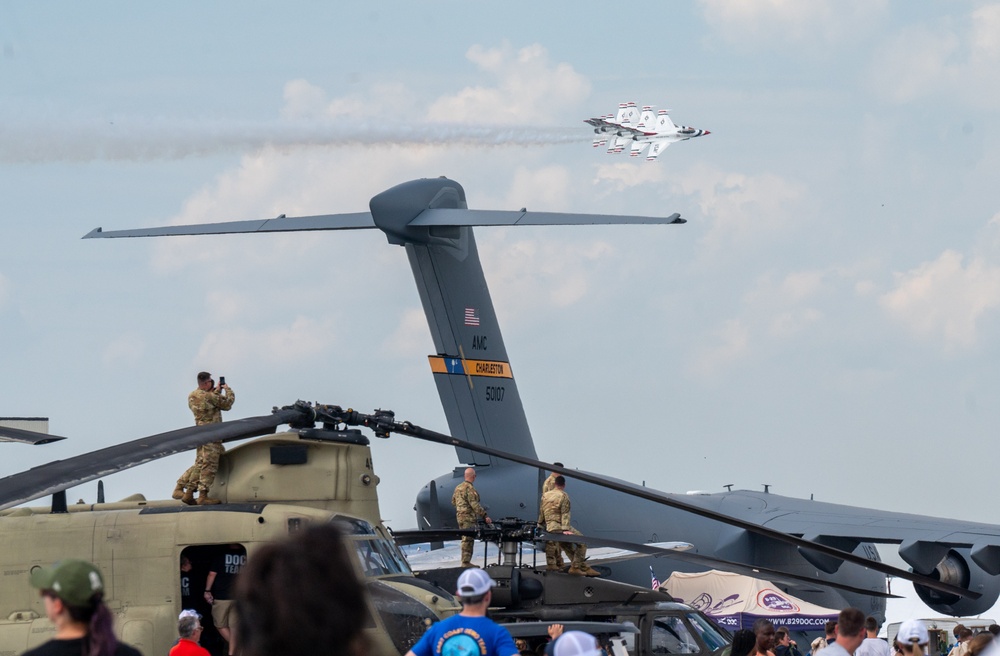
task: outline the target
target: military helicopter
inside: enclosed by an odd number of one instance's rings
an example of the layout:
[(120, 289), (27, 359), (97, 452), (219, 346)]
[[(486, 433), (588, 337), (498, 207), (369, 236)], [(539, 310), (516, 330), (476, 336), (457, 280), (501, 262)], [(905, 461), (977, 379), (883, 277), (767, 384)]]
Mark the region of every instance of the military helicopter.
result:
[[(691, 496), (636, 489), (628, 491), (640, 500), (622, 496), (623, 489), (607, 489), (577, 472), (555, 470), (581, 481), (573, 490), (574, 508), (589, 524), (579, 526), (584, 532), (631, 543), (685, 540), (696, 544), (700, 553), (755, 568), (771, 568), (824, 583), (789, 584), (785, 591), (826, 607), (856, 606), (884, 619), (886, 575), (910, 580), (925, 604), (944, 614), (973, 615), (991, 606), (1000, 596), (1000, 526), (836, 505), (743, 490)], [(464, 188), (453, 180), (439, 178), (408, 181), (372, 197), (368, 212), (110, 231), (97, 228), (84, 238), (106, 238), (380, 228), (391, 244), (405, 247), (437, 352), (428, 358), (452, 435), (463, 436), (462, 445), (455, 444), (459, 461), (477, 468), (477, 487), (490, 503), (492, 515), (530, 517), (536, 512), (542, 476), (534, 464), (536, 452), (476, 248), (472, 226), (628, 224), (684, 224), (678, 213), (662, 217), (598, 215), (468, 209)], [(455, 528), (448, 502), (465, 466), (432, 480), (418, 495), (416, 510), (420, 529)], [(649, 563), (632, 560), (613, 565), (606, 574), (616, 579), (641, 584)], [(883, 564), (874, 543), (900, 544), (899, 555), (913, 568), (912, 572)], [(672, 559), (665, 566), (681, 570), (703, 567)]]
[[(41, 599), (27, 581), (32, 570), (64, 558), (82, 558), (96, 563), (106, 577), (108, 605), (116, 615), (120, 638), (147, 654), (165, 654), (176, 640), (176, 621), (181, 608), (195, 608), (209, 621), (210, 611), (201, 600), (207, 563), (228, 545), (240, 545), (241, 555), (251, 558), (257, 548), (311, 523), (335, 522), (342, 529), (368, 592), (370, 618), (365, 628), (375, 654), (402, 654), (422, 635), (427, 623), (454, 613), (459, 608), (449, 592), (416, 578), (380, 519), (375, 476), (368, 441), (358, 430), (333, 431), (315, 427), (310, 406), (301, 403), (275, 411), (271, 416), (171, 431), (41, 466), (0, 480), (0, 532), (5, 537), (0, 563), (6, 581), (0, 590), (0, 651), (17, 654), (51, 638), (55, 627), (47, 620)], [(148, 501), (139, 496), (117, 502), (67, 505), (64, 489), (210, 441), (227, 441), (265, 435), (226, 452), (215, 485), (227, 503), (215, 506), (186, 506), (176, 501)], [(51, 507), (13, 507), (52, 493)], [(268, 435), (287, 422), (292, 431)], [(36, 439), (25, 431), (19, 431), (21, 439)], [(192, 564), (189, 572), (181, 572), (185, 560)], [(190, 586), (186, 596), (182, 580)]]

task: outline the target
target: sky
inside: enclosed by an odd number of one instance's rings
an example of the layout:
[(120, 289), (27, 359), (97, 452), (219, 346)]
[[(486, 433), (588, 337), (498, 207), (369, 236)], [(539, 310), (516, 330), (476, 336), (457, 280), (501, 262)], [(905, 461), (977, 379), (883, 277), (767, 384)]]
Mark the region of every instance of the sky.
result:
[[(476, 228), (481, 257), (539, 456), (674, 492), (722, 490), (724, 485), (888, 510), (1000, 523), (992, 476), (1000, 464), (994, 439), (1000, 420), (1000, 228), (998, 114), (1000, 107), (1000, 2), (915, 3), (874, 0), (697, 0), (631, 8), (625, 18), (595, 2), (168, 3), (34, 2), (0, 2), (0, 226), (0, 416), (48, 416), (52, 432), (72, 439), (45, 447), (4, 444), (1, 474), (192, 423), (185, 401), (200, 369), (226, 376), (238, 396), (229, 418), (260, 415), (301, 398), (360, 409), (388, 408), (417, 425), (448, 431), (426, 359), (434, 350), (404, 252), (376, 231), (81, 241), (90, 230), (364, 211), (371, 196), (408, 179), (445, 175), (464, 185), (470, 208), (684, 216), (686, 226)], [(654, 163), (593, 148), (586, 118), (612, 112), (625, 100), (671, 110), (674, 122), (711, 131), (711, 135), (673, 145)], [(413, 502), (420, 487), (458, 464), (452, 449), (393, 438), (372, 443), (383, 516), (396, 529), (414, 526)], [(183, 454), (106, 479), (108, 497), (164, 498), (193, 456)], [(70, 492), (71, 499), (95, 497), (92, 484)]]

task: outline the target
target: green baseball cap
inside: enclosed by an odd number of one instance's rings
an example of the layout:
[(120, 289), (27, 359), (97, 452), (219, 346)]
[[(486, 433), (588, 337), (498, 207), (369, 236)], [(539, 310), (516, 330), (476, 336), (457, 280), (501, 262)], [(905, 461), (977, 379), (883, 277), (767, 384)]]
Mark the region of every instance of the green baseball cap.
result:
[(59, 598), (71, 606), (85, 607), (91, 605), (91, 600), (94, 594), (105, 591), (102, 577), (98, 569), (91, 563), (81, 560), (67, 559), (56, 563), (50, 567), (34, 569), (30, 576), (30, 584), (37, 589), (51, 591)]

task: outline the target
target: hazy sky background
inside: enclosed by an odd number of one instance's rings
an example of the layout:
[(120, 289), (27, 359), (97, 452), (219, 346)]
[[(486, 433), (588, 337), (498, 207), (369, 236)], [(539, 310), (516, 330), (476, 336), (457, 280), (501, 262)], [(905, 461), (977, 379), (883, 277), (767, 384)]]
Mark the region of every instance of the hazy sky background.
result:
[[(192, 423), (185, 401), (201, 368), (225, 375), (239, 396), (230, 418), (263, 414), (301, 398), (369, 410), (380, 406), (427, 428), (447, 430), (426, 358), (433, 348), (404, 252), (376, 231), (141, 240), (80, 241), (89, 230), (367, 210), (371, 195), (411, 178), (447, 175), (465, 186), (471, 208), (684, 215), (687, 226), (476, 229), (481, 255), (540, 457), (678, 492), (739, 487), (900, 511), (1000, 523), (995, 494), (1000, 386), (1000, 143), (1000, 2), (944, 2), (701, 0), (609, 11), (607, 3), (441, 2), (0, 3), (0, 195), (3, 211), (0, 277), (0, 416), (50, 416), (50, 430), (73, 440), (41, 448), (4, 444), (0, 474)], [(675, 122), (712, 131), (708, 137), (673, 145), (653, 164), (592, 148), (584, 119), (613, 111), (622, 100), (671, 109)], [(384, 517), (395, 528), (414, 526), (412, 503), (421, 485), (457, 465), (453, 450), (395, 439), (373, 443)], [(109, 499), (139, 491), (162, 499), (194, 456), (185, 454), (107, 479)], [(94, 485), (69, 492), (93, 500)]]

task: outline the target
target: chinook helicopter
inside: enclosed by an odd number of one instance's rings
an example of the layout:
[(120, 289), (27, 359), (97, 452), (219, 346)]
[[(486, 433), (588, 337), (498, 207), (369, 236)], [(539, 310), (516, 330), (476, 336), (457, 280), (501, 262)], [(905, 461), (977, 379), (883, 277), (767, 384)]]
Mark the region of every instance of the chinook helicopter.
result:
[[(462, 443), (484, 448), (478, 451), (455, 444), (460, 467), (429, 482), (417, 496), (417, 522), (421, 529), (455, 528), (454, 516), (448, 502), (466, 464), (477, 468), (477, 488), (491, 504), (491, 515), (530, 518), (536, 513), (542, 479), (533, 442), (479, 258), (473, 233), (473, 226), (629, 224), (684, 224), (678, 213), (663, 217), (599, 215), (468, 209), (464, 188), (453, 180), (440, 178), (409, 181), (373, 196), (367, 212), (109, 231), (96, 228), (84, 238), (103, 238), (283, 232), (378, 228), (390, 243), (405, 247), (436, 350), (428, 359), (452, 435), (465, 437)], [(571, 490), (581, 530), (602, 538), (636, 543), (682, 540), (694, 543), (698, 552), (752, 568), (770, 568), (803, 578), (783, 589), (811, 602), (830, 607), (856, 606), (884, 620), (886, 576), (912, 581), (919, 596), (932, 610), (951, 615), (974, 615), (992, 606), (1000, 596), (1000, 526), (853, 507), (743, 490), (697, 495), (670, 494), (642, 488), (629, 491), (603, 487), (582, 472), (554, 469), (582, 481)], [(607, 577), (642, 584), (649, 562), (633, 559), (606, 568)], [(913, 571), (882, 564), (875, 543), (899, 545), (899, 554)], [(670, 557), (663, 565), (683, 571), (706, 568)]]
[[(116, 627), (122, 640), (146, 654), (165, 654), (176, 640), (177, 617), (182, 608), (194, 608), (205, 616), (203, 622), (210, 628), (210, 610), (201, 599), (208, 562), (230, 545), (239, 545), (239, 558), (250, 558), (261, 545), (292, 533), (309, 523), (334, 523), (341, 528), (368, 593), (368, 620), (365, 627), (374, 653), (386, 656), (405, 653), (430, 623), (459, 610), (452, 594), (415, 577), (381, 520), (376, 492), (377, 482), (368, 441), (358, 430), (334, 431), (314, 427), (310, 407), (302, 403), (275, 411), (271, 416), (176, 430), (44, 465), (0, 480), (0, 529), (5, 539), (0, 561), (5, 583), (0, 590), (0, 651), (16, 655), (53, 637), (56, 628), (47, 620), (41, 598), (28, 583), (31, 570), (65, 558), (81, 558), (95, 563), (105, 575), (107, 605), (117, 617)], [(227, 503), (215, 506), (188, 506), (176, 501), (148, 501), (138, 495), (118, 502), (66, 505), (67, 488), (211, 441), (263, 436), (229, 450), (221, 460), (217, 484)], [(52, 493), (51, 507), (13, 507)], [(206, 634), (203, 638), (216, 654), (225, 647)], [(268, 435), (287, 422), (291, 432)]]

